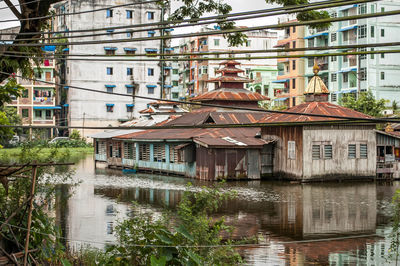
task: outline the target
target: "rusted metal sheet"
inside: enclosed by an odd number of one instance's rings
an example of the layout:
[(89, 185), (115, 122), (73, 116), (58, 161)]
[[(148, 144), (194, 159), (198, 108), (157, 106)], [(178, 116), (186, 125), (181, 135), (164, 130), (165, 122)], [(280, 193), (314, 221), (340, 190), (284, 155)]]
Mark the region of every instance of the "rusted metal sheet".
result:
[[(201, 101), (199, 102), (208, 101), (220, 100), (229, 101), (251, 101), (255, 102), (260, 101), (270, 100), (270, 98), (266, 96), (262, 95), (258, 93), (249, 91), (245, 89), (228, 89), (231, 90), (225, 89), (218, 89), (200, 95), (196, 97), (191, 98), (190, 100), (193, 101)], [(232, 106), (232, 103), (228, 104)]]
[[(289, 112), (312, 114), (339, 116), (357, 118), (371, 118), (371, 116), (361, 113), (351, 109), (340, 106), (327, 102), (308, 102), (293, 107), (286, 110)], [(301, 115), (285, 114), (279, 113), (281, 114), (268, 114), (258, 122), (263, 123), (273, 123), (280, 122), (284, 123), (291, 122), (301, 122), (328, 121), (336, 121), (341, 119)]]

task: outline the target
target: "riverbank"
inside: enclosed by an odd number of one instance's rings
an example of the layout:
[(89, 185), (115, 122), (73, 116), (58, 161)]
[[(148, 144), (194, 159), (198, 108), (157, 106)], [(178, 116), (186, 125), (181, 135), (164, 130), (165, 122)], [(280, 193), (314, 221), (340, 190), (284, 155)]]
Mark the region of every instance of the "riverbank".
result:
[[(69, 156), (72, 158), (83, 158), (87, 155), (89, 154), (93, 154), (95, 148), (91, 147), (81, 147), (73, 148), (67, 147), (69, 148), (57, 148), (58, 154), (64, 154)], [(7, 149), (0, 149), (0, 161), (6, 161), (10, 159), (11, 158), (17, 158), (21, 155), (22, 151), (22, 148), (11, 148)], [(48, 157), (54, 152), (55, 148), (43, 148), (35, 147), (31, 149), (35, 152), (37, 152), (38, 156), (43, 157)]]

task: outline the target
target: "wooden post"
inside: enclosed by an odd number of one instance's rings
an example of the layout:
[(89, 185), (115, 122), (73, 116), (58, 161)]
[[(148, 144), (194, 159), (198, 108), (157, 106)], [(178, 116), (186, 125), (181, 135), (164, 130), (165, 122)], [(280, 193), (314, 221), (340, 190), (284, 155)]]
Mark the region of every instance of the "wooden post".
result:
[(32, 180), (30, 198), (31, 196), (29, 203), (28, 220), (27, 229), (27, 234), (25, 243), (24, 258), (24, 266), (27, 266), (28, 252), (29, 244), (30, 232), (32, 215), (33, 203), (35, 190), (35, 186), (37, 173), (37, 165), (34, 165), (32, 169)]

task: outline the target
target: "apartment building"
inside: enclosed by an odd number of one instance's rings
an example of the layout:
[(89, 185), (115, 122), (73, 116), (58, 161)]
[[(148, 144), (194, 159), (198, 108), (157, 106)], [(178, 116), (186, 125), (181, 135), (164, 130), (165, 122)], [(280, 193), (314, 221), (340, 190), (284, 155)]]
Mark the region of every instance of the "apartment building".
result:
[[(44, 82), (55, 83), (55, 63), (53, 59), (44, 59), (38, 66), (32, 61), (32, 66), (35, 77), (35, 81), (16, 77), (18, 83), (24, 87), (21, 97), (12, 97), (12, 102), (6, 105), (16, 108), (17, 114), (21, 116), (22, 120), (22, 125), (43, 126), (52, 126), (56, 125), (56, 120), (55, 118), (61, 107), (56, 105), (56, 92), (54, 84), (49, 84)], [(46, 128), (41, 129), (39, 128), (34, 135), (45, 139), (52, 138), (56, 132), (52, 129)], [(43, 46), (42, 49), (44, 58), (49, 54), (49, 58), (53, 56), (55, 50), (55, 46)], [(19, 27), (5, 29), (0, 31), (0, 33), (15, 33), (19, 32)], [(13, 42), (10, 40), (1, 40), (0, 42)], [(2, 37), (10, 38), (10, 36), (4, 36)], [(28, 132), (32, 136), (32, 131)]]
[[(156, 61), (117, 61), (121, 58), (127, 59), (129, 55), (137, 59), (134, 54), (146, 54), (145, 58), (157, 59), (156, 54), (162, 52), (169, 52), (168, 44), (159, 40), (137, 41), (131, 39), (151, 37), (170, 34), (172, 29), (156, 30), (151, 30), (147, 26), (145, 31), (137, 32), (138, 28), (130, 29), (125, 26), (149, 23), (156, 23), (163, 19), (165, 9), (161, 9), (156, 3), (123, 0), (77, 1), (67, 0), (53, 5), (54, 9), (59, 16), (54, 19), (54, 29), (67, 31), (117, 27), (125, 27), (125, 28), (91, 32), (66, 34), (67, 39), (69, 35), (95, 34), (104, 33), (100, 36), (69, 38), (72, 42), (95, 41), (101, 43), (80, 45), (71, 45), (64, 49), (65, 53), (80, 55), (76, 60), (72, 61), (65, 60), (60, 81), (64, 86), (60, 88), (60, 93), (66, 97), (61, 97), (62, 113), (70, 126), (117, 126), (123, 122), (139, 117), (139, 111), (145, 109), (148, 103), (155, 100), (149, 100), (109, 94), (95, 93), (76, 89), (72, 87), (83, 87), (105, 92), (128, 94), (160, 98), (170, 94), (169, 67)], [(84, 56), (88, 54), (104, 55), (104, 59), (113, 55), (116, 61), (92, 61), (93, 57)], [(106, 9), (99, 11), (66, 16), (61, 14), (76, 12), (87, 11), (96, 9)], [(98, 130), (84, 130), (84, 136), (95, 134)], [(122, 7), (113, 7), (116, 5), (127, 5)], [(111, 44), (106, 41), (117, 41)]]
[[(400, 99), (400, 77), (398, 74), (400, 70), (400, 54), (373, 54), (371, 55), (353, 55), (334, 57), (325, 57), (318, 60), (319, 65), (321, 69), (320, 74), (331, 93), (330, 102), (338, 102), (344, 94), (352, 93), (356, 95), (359, 92), (371, 90), (374, 95), (377, 99), (384, 99), (388, 100), (388, 106), (391, 100)], [(307, 28), (305, 37), (306, 47), (324, 47), (330, 45), (341, 45), (394, 42), (400, 34), (400, 28), (398, 23), (400, 16), (390, 16), (346, 21), (334, 23), (327, 29), (315, 30)], [(329, 11), (332, 17), (342, 17), (360, 14), (372, 13), (395, 10), (398, 10), (400, 6), (400, 1), (383, 1), (338, 7)], [(314, 59), (309, 59), (306, 63), (305, 69), (306, 83), (313, 75), (312, 68), (314, 64)], [(384, 50), (397, 49), (400, 47), (384, 47), (380, 48), (369, 48), (367, 50)], [(353, 49), (345, 49), (340, 51), (356, 51)], [(359, 51), (366, 51), (367, 48), (359, 48)], [(319, 53), (316, 51), (310, 51), (309, 53)]]
[[(305, 86), (304, 73), (305, 69), (304, 68), (305, 58), (278, 58), (278, 77), (273, 83), (281, 84), (284, 87), (277, 87), (270, 96), (273, 101), (273, 106), (283, 106), (292, 107), (301, 103), (304, 102), (304, 90)], [(284, 28), (284, 34), (282, 39), (280, 39), (275, 47), (282, 49), (303, 48), (305, 47), (305, 42), (304, 38), (305, 30), (304, 26), (293, 26)], [(279, 23), (291, 23), (297, 21), (295, 15), (290, 15), (279, 18)], [(277, 54), (281, 56), (294, 55), (301, 55), (305, 52), (300, 51), (298, 52), (281, 52)]]
[[(205, 55), (208, 57), (218, 58), (216, 60), (200, 61), (194, 60), (200, 56), (196, 55), (187, 56), (193, 60), (178, 63), (179, 69), (179, 82), (181, 86), (177, 88), (182, 91), (179, 94), (185, 97), (192, 97), (205, 92), (215, 89), (215, 85), (211, 83), (206, 84), (208, 80), (216, 77), (216, 71), (223, 60), (218, 60), (219, 57), (223, 58), (230, 57), (236, 57), (237, 61), (241, 63), (242, 68), (246, 70), (246, 76), (249, 76), (251, 70), (255, 68), (263, 68), (267, 67), (277, 69), (277, 59), (251, 59), (253, 57), (266, 54), (257, 54), (245, 53), (241, 54)], [(186, 38), (182, 40), (176, 50), (182, 53), (201, 53), (224, 52), (235, 52), (257, 50), (270, 49), (277, 44), (278, 36), (278, 32), (270, 30), (259, 30), (255, 31), (245, 32), (248, 38), (247, 42), (243, 45), (238, 47), (233, 47), (229, 45), (227, 39), (222, 35), (212, 35)], [(215, 31), (215, 28), (207, 27), (202, 27), (200, 32), (206, 32)], [(243, 60), (239, 60), (240, 56), (250, 58)]]

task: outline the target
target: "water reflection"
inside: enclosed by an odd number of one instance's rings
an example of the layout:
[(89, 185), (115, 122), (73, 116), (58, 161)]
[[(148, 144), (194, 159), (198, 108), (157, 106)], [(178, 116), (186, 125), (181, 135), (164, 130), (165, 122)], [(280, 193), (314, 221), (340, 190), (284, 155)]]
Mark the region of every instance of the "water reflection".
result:
[[(385, 237), (389, 233), (390, 200), (397, 185), (377, 185), (373, 183), (315, 184), (298, 184), (263, 182), (237, 182), (228, 184), (226, 190), (237, 190), (238, 198), (224, 202), (222, 207), (215, 216), (224, 216), (229, 224), (235, 226), (234, 237), (240, 238), (258, 235), (263, 237), (268, 246), (261, 248), (249, 248), (241, 250), (251, 264), (298, 265), (311, 263), (339, 265), (346, 263), (379, 264), (386, 263), (385, 259), (390, 242)], [(75, 178), (83, 180), (79, 186), (64, 188), (65, 192), (74, 192), (63, 209), (57, 212), (60, 222), (64, 221), (65, 235), (72, 240), (86, 240), (94, 247), (103, 248), (105, 244), (115, 241), (113, 230), (118, 221), (130, 215), (131, 211), (132, 201), (138, 202), (140, 209), (158, 215), (165, 209), (174, 209), (180, 201), (188, 179), (147, 175), (124, 176), (121, 172), (107, 169), (95, 169), (91, 157), (82, 161), (77, 168)], [(202, 186), (211, 184), (190, 180), (194, 183), (192, 190), (199, 190)], [(339, 240), (326, 240), (326, 238), (338, 237), (350, 237)], [(371, 236), (376, 233), (383, 237)], [(354, 238), (348, 236), (363, 236)]]

